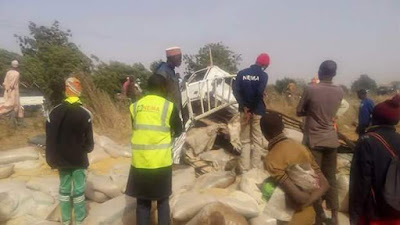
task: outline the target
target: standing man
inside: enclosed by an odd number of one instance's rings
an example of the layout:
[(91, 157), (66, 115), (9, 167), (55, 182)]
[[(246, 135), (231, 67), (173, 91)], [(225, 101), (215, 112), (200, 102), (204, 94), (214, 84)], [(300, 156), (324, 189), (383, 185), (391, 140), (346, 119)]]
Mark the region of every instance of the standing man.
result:
[(13, 60), (11, 63), (11, 68), (7, 73), (4, 80), (3, 85), (4, 89), (4, 93), (3, 100), (4, 98), (4, 103), (0, 104), (0, 115), (5, 114), (9, 112), (14, 112), (13, 116), (17, 116), (18, 122), (22, 122), (18, 120), (22, 120), (23, 116), (23, 109), (20, 103), (19, 90), (20, 74), (18, 71), (18, 66), (19, 64), (17, 60)]
[(371, 124), (372, 113), (374, 106), (374, 102), (370, 99), (367, 96), (367, 91), (364, 89), (362, 89), (357, 92), (358, 97), (361, 101), (359, 111), (358, 121), (358, 125), (356, 131), (361, 137), (364, 133), (365, 135), (366, 130)]
[(133, 128), (131, 141), (132, 151), (132, 163), (128, 182), (126, 190), (126, 194), (131, 196), (137, 198), (137, 203), (136, 216), (138, 225), (150, 225), (150, 219), (151, 205), (152, 201), (157, 201), (158, 217), (158, 225), (166, 225), (170, 224), (170, 216), (169, 197), (172, 192), (172, 138), (177, 137), (182, 133), (182, 124), (177, 110), (173, 103), (166, 99), (166, 83), (165, 78), (159, 75), (152, 75), (148, 81), (148, 88), (149, 94), (130, 106), (130, 110)]
[[(337, 65), (333, 60), (328, 60), (323, 62), (320, 66), (318, 74), (320, 83), (308, 85), (304, 90), (304, 92), (297, 108), (297, 116), (305, 116), (304, 135), (304, 144), (308, 146), (313, 154), (324, 175), (328, 180), (331, 187), (325, 197), (329, 206), (332, 211), (332, 221), (334, 225), (337, 225), (338, 207), (338, 196), (336, 184), (337, 149), (339, 146), (338, 136), (334, 126), (334, 119), (343, 98), (343, 90), (339, 86), (333, 85), (332, 78), (336, 75)], [(316, 220), (317, 225), (322, 224), (325, 215), (322, 206), (321, 200), (315, 204)]]
[(136, 89), (135, 85), (134, 78), (133, 76), (128, 76), (122, 87), (122, 92), (123, 96), (130, 99), (132, 103), (136, 101), (137, 92), (136, 94)]
[(262, 147), (262, 134), (260, 126), (260, 119), (267, 109), (263, 100), (264, 93), (268, 80), (268, 75), (263, 71), (270, 65), (270, 58), (268, 54), (262, 53), (256, 58), (256, 63), (248, 68), (241, 71), (237, 74), (234, 90), (234, 95), (239, 105), (239, 110), (241, 114), (241, 139), (242, 149), (239, 163), (241, 172), (245, 172), (253, 168), (262, 168), (263, 166), (261, 158), (263, 150)]
[[(394, 162), (399, 159), (400, 153), (400, 134), (396, 132), (396, 126), (400, 120), (400, 94), (375, 106), (372, 115), (372, 124), (367, 133), (361, 136), (355, 149), (350, 173), (349, 206), (350, 221), (352, 225), (395, 225), (400, 224), (399, 192), (394, 193), (388, 186), (388, 182), (398, 186), (400, 177), (398, 160), (397, 163), (397, 170), (394, 171), (390, 169)], [(392, 204), (395, 202), (397, 207)]]
[(87, 154), (91, 152), (94, 146), (92, 126), (92, 115), (87, 109), (83, 107), (79, 97), (82, 89), (80, 81), (75, 76), (67, 79), (65, 84), (66, 88), (65, 94), (67, 98), (50, 112), (46, 125), (46, 160), (50, 167), (54, 169), (58, 169), (60, 181), (59, 197), (62, 217), (62, 224), (67, 225), (71, 224), (72, 218), (71, 197), (75, 218), (75, 224), (82, 224), (86, 216), (85, 199), (85, 194), (86, 182), (85, 171), (89, 165)]
[(163, 76), (166, 80), (166, 99), (174, 103), (178, 111), (181, 112), (182, 110), (182, 103), (181, 94), (178, 75), (175, 72), (175, 68), (180, 66), (182, 62), (182, 53), (180, 47), (173, 47), (166, 49), (167, 62), (163, 62), (156, 68), (155, 74)]

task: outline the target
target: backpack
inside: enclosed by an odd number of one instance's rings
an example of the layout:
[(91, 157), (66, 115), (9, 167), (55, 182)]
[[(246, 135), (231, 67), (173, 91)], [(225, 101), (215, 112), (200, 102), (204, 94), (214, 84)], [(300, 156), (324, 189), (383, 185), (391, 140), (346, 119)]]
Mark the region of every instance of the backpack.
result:
[(384, 138), (380, 135), (374, 132), (368, 133), (368, 135), (377, 139), (385, 148), (389, 152), (392, 157), (389, 168), (386, 175), (384, 188), (383, 195), (385, 202), (395, 210), (400, 211), (400, 162), (399, 157)]

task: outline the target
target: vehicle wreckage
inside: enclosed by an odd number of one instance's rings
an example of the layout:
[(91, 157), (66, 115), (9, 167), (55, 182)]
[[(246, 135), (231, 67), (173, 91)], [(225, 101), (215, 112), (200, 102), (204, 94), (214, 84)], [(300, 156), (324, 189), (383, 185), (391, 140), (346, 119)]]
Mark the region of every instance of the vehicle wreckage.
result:
[[(236, 75), (232, 75), (217, 66), (209, 66), (207, 68), (194, 72), (182, 86), (181, 91), (182, 97), (183, 113), (188, 118), (185, 122), (185, 132), (175, 141), (173, 151), (174, 159), (174, 163), (184, 162), (196, 168), (196, 173), (201, 174), (214, 171), (216, 166), (214, 162), (202, 159), (200, 153), (206, 152), (212, 149), (216, 149), (221, 148), (233, 155), (237, 156), (240, 151), (240, 120), (238, 110), (238, 106), (232, 90)], [(290, 117), (282, 113), (278, 112), (282, 116), (285, 126), (285, 132), (289, 137), (301, 142), (303, 137), (303, 133), (302, 122), (295, 118)], [(340, 142), (339, 153), (353, 153), (354, 143), (344, 135), (338, 132)], [(201, 137), (211, 132), (214, 136), (209, 140), (202, 143), (198, 141), (190, 146), (192, 129), (201, 129)], [(192, 151), (193, 145), (204, 149)], [(274, 109), (266, 109), (270, 112)], [(268, 142), (264, 140), (266, 147)], [(196, 137), (202, 139), (197, 134)]]

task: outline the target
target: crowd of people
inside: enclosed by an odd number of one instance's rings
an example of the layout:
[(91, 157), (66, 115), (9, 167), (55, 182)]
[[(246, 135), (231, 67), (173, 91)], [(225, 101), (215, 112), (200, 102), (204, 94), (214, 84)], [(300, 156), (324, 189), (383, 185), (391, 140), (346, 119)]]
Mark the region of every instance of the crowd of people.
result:
[[(284, 126), (281, 115), (267, 110), (264, 101), (264, 91), (268, 82), (268, 75), (265, 71), (271, 62), (268, 54), (262, 53), (257, 58), (255, 64), (238, 72), (233, 88), (235, 97), (239, 105), (241, 124), (241, 133), (240, 137), (242, 145), (238, 173), (244, 173), (253, 168), (265, 169), (293, 202), (296, 212), (289, 224), (303, 225), (338, 224), (338, 194), (336, 182), (337, 150), (339, 143), (335, 120), (336, 114), (343, 100), (343, 90), (332, 82), (337, 70), (337, 64), (331, 60), (323, 61), (318, 70), (318, 82), (313, 82), (305, 88), (297, 108), (297, 115), (304, 118), (304, 139), (302, 145), (284, 136)], [(131, 147), (132, 151), (132, 159), (126, 194), (137, 198), (137, 225), (150, 225), (151, 201), (157, 201), (158, 217), (158, 225), (170, 224), (169, 196), (172, 192), (172, 142), (183, 132), (182, 119), (182, 102), (178, 76), (174, 70), (182, 64), (182, 52), (178, 46), (166, 49), (167, 60), (159, 65), (148, 81), (148, 91), (143, 97), (138, 98), (133, 77), (128, 77), (123, 86), (123, 95), (131, 99), (130, 111), (132, 127)], [(351, 167), (350, 184), (350, 223), (355, 225), (380, 224), (390, 225), (400, 224), (400, 167), (399, 163), (400, 149), (400, 137), (395, 128), (400, 119), (400, 94), (375, 106), (367, 96), (367, 90), (358, 90), (358, 96), (361, 101), (359, 113), (359, 123), (356, 131), (359, 135)], [(75, 224), (82, 224), (86, 216), (85, 201), (85, 170), (89, 166), (87, 154), (93, 150), (92, 114), (82, 104), (80, 98), (82, 87), (79, 80), (72, 76), (65, 81), (65, 100), (51, 110), (46, 123), (46, 158), (49, 165), (59, 171), (60, 183), (60, 202), (63, 225), (71, 224), (73, 209)], [(319, 187), (311, 192), (305, 192), (290, 180), (285, 170), (296, 164), (309, 164), (318, 177)], [(0, 112), (13, 109), (18, 115), (20, 108), (18, 93), (19, 74), (17, 70), (18, 63), (13, 61), (12, 68), (7, 74), (4, 82), (6, 103), (0, 106)], [(331, 211), (330, 218), (326, 215), (322, 205), (323, 200)], [(269, 141), (268, 149), (263, 149), (261, 141), (264, 137)]]

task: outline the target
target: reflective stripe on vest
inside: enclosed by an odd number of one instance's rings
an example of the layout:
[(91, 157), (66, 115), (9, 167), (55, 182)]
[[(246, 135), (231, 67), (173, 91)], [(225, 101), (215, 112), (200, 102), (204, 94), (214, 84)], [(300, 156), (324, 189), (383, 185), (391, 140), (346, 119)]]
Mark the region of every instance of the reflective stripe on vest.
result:
[(130, 106), (130, 111), (133, 123), (132, 125), (133, 129), (131, 142), (132, 152), (132, 165), (136, 168), (142, 168), (151, 169), (160, 168), (172, 165), (172, 149), (170, 127), (170, 120), (173, 107), (172, 103), (161, 97), (153, 95), (148, 95)]

